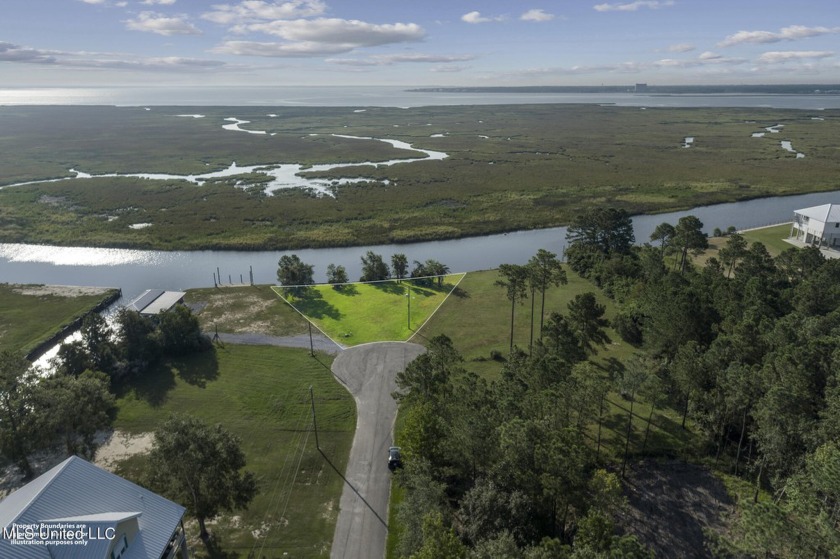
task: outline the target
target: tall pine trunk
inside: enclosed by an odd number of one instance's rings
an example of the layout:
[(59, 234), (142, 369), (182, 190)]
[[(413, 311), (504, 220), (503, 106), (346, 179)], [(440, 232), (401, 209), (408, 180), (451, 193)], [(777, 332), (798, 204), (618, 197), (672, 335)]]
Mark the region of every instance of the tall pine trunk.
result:
[(512, 297), (511, 302), (512, 302), (511, 311), (511, 316), (510, 339), (510, 347), (509, 351), (512, 355), (513, 346), (514, 332), (514, 315), (516, 299)]
[(631, 402), (628, 417), (628, 426), (626, 436), (625, 447), (624, 452), (624, 456), (621, 469), (621, 477), (624, 478), (626, 465), (628, 459), (629, 445), (631, 433), (632, 425), (633, 410), (635, 397), (635, 393), (631, 395)]

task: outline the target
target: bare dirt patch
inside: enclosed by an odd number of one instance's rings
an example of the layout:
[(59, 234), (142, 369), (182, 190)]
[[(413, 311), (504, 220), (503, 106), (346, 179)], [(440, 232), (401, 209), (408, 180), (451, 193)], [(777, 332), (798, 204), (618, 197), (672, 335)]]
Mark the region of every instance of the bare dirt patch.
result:
[(625, 491), (630, 505), (618, 522), (626, 533), (635, 535), (655, 552), (656, 557), (707, 558), (714, 557), (708, 547), (705, 532), (710, 531), (721, 533), (725, 530), (724, 518), (733, 510), (734, 504), (725, 490), (723, 482), (716, 478), (708, 468), (676, 461), (661, 462), (643, 461), (632, 466), (626, 480)]
[(97, 451), (94, 464), (110, 471), (114, 471), (119, 462), (137, 454), (147, 453), (151, 448), (154, 440), (154, 433), (144, 433), (133, 435), (118, 430), (110, 432), (102, 432), (96, 440), (100, 445)]
[(232, 334), (258, 334), (272, 336), (284, 336), (300, 334), (306, 331), (307, 327), (306, 321), (295, 312), (272, 291), (269, 286), (237, 286), (189, 290), (186, 300), (198, 317), (202, 328), (207, 333), (212, 335), (216, 332)]
[(110, 289), (101, 287), (72, 286), (50, 285), (22, 285), (14, 288), (14, 292), (22, 295), (37, 296), (45, 296), (50, 295), (64, 297), (72, 297), (100, 295), (106, 293)]

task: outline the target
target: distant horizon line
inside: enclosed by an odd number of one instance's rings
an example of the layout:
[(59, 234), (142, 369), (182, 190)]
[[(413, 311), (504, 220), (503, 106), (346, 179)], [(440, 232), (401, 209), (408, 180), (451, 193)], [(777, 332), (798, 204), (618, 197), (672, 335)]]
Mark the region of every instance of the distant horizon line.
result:
[(489, 85), (485, 86), (467, 85), (428, 85), (406, 84), (354, 84), (350, 85), (336, 84), (254, 84), (250, 85), (238, 84), (188, 84), (166, 85), (144, 84), (32, 84), (0, 85), (0, 89), (48, 89), (61, 88), (84, 89), (109, 88), (137, 88), (156, 89), (189, 88), (203, 89), (214, 88), (234, 88), (238, 89), (259, 88), (358, 88), (381, 87), (406, 88), (411, 91), (438, 90), (468, 90), (472, 91), (505, 89), (506, 90), (571, 90), (592, 89), (613, 90), (619, 88), (634, 88), (642, 86), (648, 89), (675, 88), (704, 89), (729, 88), (764, 88), (768, 87), (779, 88), (828, 87), (840, 88), (840, 82), (808, 82), (786, 83), (763, 82), (759, 83), (678, 84), (639, 82), (616, 84), (558, 85)]

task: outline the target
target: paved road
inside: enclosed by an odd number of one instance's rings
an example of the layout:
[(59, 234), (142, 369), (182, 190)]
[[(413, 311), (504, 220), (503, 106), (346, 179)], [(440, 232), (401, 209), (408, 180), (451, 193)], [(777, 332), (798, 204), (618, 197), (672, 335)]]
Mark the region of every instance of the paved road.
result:
[(392, 441), (396, 404), (390, 394), (396, 390), (395, 377), (411, 360), (426, 351), (424, 347), (416, 344), (397, 342), (381, 342), (352, 347), (341, 352), (331, 365), (334, 375), (345, 384), (356, 400), (357, 408), (357, 425), (345, 478), (345, 484), (340, 503), (340, 510), (331, 552), (331, 559), (376, 559), (384, 557), (386, 537), (391, 474), (387, 467), (387, 451)]
[[(250, 333), (242, 334), (218, 333), (220, 340), (224, 343), (252, 345), (271, 345), (283, 347), (310, 348), (310, 339), (308, 334), (303, 334), (288, 336), (274, 336)], [(316, 351), (321, 351), (332, 354), (338, 353), (342, 348), (329, 338), (318, 332), (313, 332), (312, 341), (312, 345)], [(212, 339), (213, 334), (204, 332)]]

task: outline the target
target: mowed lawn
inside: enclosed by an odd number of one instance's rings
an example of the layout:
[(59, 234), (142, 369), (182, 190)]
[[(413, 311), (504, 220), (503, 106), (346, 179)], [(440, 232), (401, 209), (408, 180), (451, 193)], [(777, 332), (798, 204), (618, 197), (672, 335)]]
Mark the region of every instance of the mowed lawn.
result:
[[(345, 346), (349, 346), (378, 341), (403, 341), (409, 339), (426, 321), (441, 304), (465, 274), (452, 274), (444, 277), (442, 285), (422, 286), (411, 280), (347, 284), (337, 288), (324, 284), (313, 286), (302, 295), (286, 294), (282, 287), (275, 287), (274, 291), (334, 340)], [(410, 287), (411, 292), (410, 311), (407, 296)]]
[[(502, 363), (491, 359), (491, 351), (499, 351), (503, 357), (508, 355), (510, 342), (510, 322), (511, 302), (506, 298), (506, 290), (494, 284), (500, 277), (497, 270), (468, 273), (451, 297), (420, 331), (415, 339), (421, 338), (427, 340), (442, 333), (450, 337), (465, 359), (467, 368), (491, 379), (500, 372)], [(605, 317), (611, 319), (616, 311), (613, 302), (602, 294), (593, 284), (577, 275), (564, 265), (569, 284), (549, 288), (546, 293), (545, 308), (545, 321), (555, 311), (568, 315), (568, 303), (578, 294), (593, 292), (599, 302), (606, 307)], [(514, 344), (527, 351), (531, 338), (531, 315), (532, 301), (530, 297), (516, 305), (514, 311)], [(606, 330), (612, 342), (600, 350), (595, 360), (625, 359), (634, 353), (633, 348), (622, 341), (612, 329)], [(539, 338), (539, 328), (541, 295), (537, 292), (534, 307), (534, 339)]]
[(82, 316), (114, 294), (114, 290), (93, 290), (80, 288), (79, 293), (74, 293), (74, 288), (67, 288), (33, 285), (0, 284), (0, 351), (21, 351), (25, 353), (32, 350), (78, 318)]
[[(150, 372), (123, 390), (118, 400), (116, 429), (136, 434), (152, 431), (172, 413), (190, 413), (212, 424), (219, 423), (240, 438), (247, 460), (247, 469), (255, 473), (258, 480), (258, 494), (247, 510), (223, 515), (207, 525), (216, 536), (221, 553), (215, 556), (246, 558), (253, 551), (255, 557), (329, 557), (344, 479), (337, 473), (345, 470), (354, 433), (356, 412), (353, 398), (333, 377), (329, 369), (333, 357), (321, 354), (311, 358), (306, 350), (260, 346), (228, 345), (203, 354), (172, 361)], [(124, 463), (121, 473), (137, 479), (142, 477), (144, 458), (139, 455)], [(315, 446), (309, 386), (313, 387), (321, 454)], [(204, 555), (205, 547), (197, 538), (197, 525), (190, 521), (187, 531), (197, 552)]]

